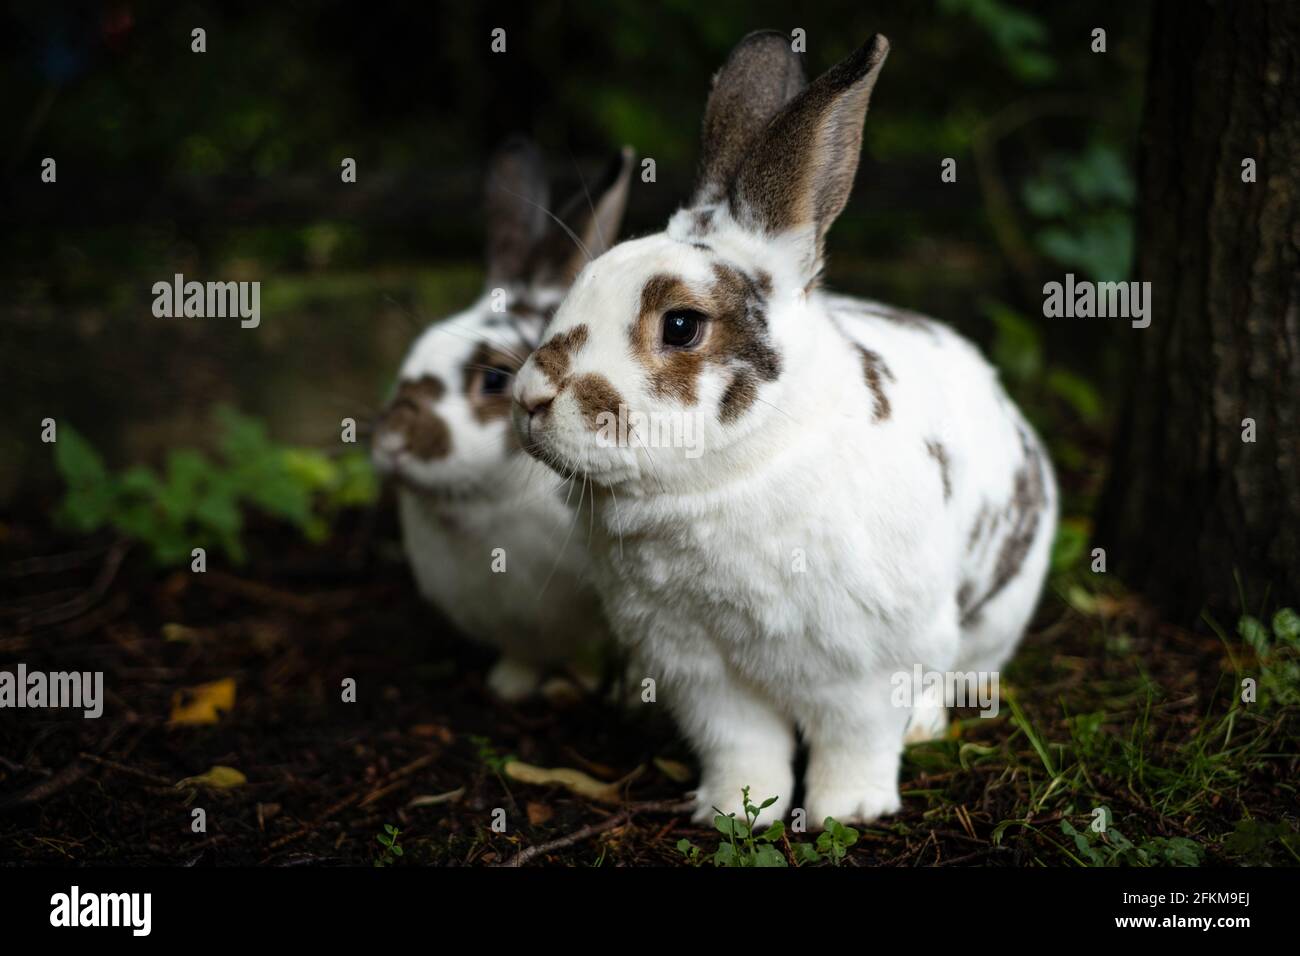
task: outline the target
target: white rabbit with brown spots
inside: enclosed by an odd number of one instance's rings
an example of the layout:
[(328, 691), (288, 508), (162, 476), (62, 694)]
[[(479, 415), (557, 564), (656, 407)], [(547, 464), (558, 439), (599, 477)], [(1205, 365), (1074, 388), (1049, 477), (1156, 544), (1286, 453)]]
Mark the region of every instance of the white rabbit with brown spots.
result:
[[(618, 245), (585, 267), (514, 384), (515, 418), (525, 447), (565, 475), (576, 471), (594, 484), (600, 595), (617, 637), (636, 655), (702, 762), (697, 818), (740, 809), (742, 786), (757, 800), (778, 796), (764, 820), (790, 809), (797, 733), (809, 748), (804, 801), (810, 822), (870, 820), (900, 809), (898, 774), (904, 739), (941, 732), (947, 717), (942, 700), (929, 697), (900, 706), (891, 691), (899, 673), (997, 670), (1009, 658), (1027, 626), (1043, 585), (1056, 521), (1056, 488), (1044, 448), (976, 349), (947, 327), (917, 315), (819, 289), (824, 238), (852, 192), (868, 101), (889, 49), (880, 35), (808, 86), (786, 37), (762, 32), (742, 40), (714, 81), (704, 120), (702, 160), (694, 199), (660, 233)], [(646, 426), (691, 416), (698, 450), (648, 438)], [(608, 425), (618, 413), (639, 425), (612, 441)]]
[(394, 394), (377, 425), (371, 453), (380, 473), (395, 479), (404, 546), (421, 593), (468, 636), (502, 651), (487, 683), (501, 698), (516, 699), (532, 694), (549, 666), (564, 664), (600, 648), (608, 633), (590, 577), (586, 537), (572, 535), (575, 518), (564, 499), (572, 486), (522, 452), (510, 422), (510, 383), (580, 266), (612, 244), (625, 207), (632, 162), (631, 150), (620, 152), (590, 199), (584, 190), (551, 221), (546, 211), (548, 191), (538, 150), (524, 140), (512, 140), (490, 162), (487, 181), (488, 276), (483, 296), (466, 310), (430, 326), (413, 345), (400, 370)]

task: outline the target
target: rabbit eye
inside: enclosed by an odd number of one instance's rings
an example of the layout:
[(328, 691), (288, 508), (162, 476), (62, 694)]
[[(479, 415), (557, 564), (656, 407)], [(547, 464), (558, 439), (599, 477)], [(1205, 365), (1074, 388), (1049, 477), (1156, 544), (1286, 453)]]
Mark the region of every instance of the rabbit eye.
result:
[(497, 368), (490, 368), (483, 371), (480, 387), (480, 393), (487, 395), (500, 394), (504, 392), (510, 375), (508, 371)]
[(705, 318), (702, 313), (692, 310), (671, 310), (664, 315), (662, 334), (662, 343), (669, 348), (678, 349), (688, 349), (699, 343), (702, 334)]

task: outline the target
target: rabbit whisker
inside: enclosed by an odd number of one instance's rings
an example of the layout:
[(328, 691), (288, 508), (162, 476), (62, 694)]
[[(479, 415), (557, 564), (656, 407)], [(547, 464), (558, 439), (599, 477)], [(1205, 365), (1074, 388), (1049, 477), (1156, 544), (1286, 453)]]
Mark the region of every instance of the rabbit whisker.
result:
[(554, 221), (572, 240), (583, 254), (588, 262), (592, 261), (592, 257), (587, 247), (568, 225), (563, 222), (560, 218), (540, 204), (528, 198), (507, 189), (502, 190), (508, 194), (538, 209)]

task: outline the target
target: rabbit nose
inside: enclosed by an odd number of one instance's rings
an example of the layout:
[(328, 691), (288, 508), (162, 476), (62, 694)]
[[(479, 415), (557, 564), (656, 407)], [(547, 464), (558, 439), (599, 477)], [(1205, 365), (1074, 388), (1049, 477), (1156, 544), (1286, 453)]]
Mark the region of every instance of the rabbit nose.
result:
[(520, 402), (529, 416), (530, 421), (545, 415), (555, 399), (555, 394), (541, 396), (525, 396)]

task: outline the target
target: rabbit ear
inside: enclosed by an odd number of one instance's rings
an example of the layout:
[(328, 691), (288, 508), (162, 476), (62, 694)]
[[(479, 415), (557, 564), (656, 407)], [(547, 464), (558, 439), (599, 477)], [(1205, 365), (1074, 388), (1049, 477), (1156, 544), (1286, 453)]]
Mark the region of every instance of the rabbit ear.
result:
[(500, 146), (489, 161), (485, 190), (487, 244), (486, 253), (489, 285), (521, 280), (526, 274), (529, 257), (545, 228), (549, 193), (540, 151), (532, 142), (523, 137), (512, 137)]
[(749, 147), (766, 125), (806, 84), (800, 56), (793, 52), (790, 38), (774, 31), (758, 31), (748, 35), (734, 48), (724, 65), (714, 77), (702, 128), (702, 152), (694, 200), (696, 205), (710, 205), (720, 200), (734, 177)]
[(824, 74), (783, 108), (751, 145), (727, 193), (732, 215), (744, 226), (771, 235), (807, 229), (811, 244), (806, 265), (810, 279), (820, 268), (823, 237), (848, 201), (857, 168), (868, 101), (890, 47), (886, 39), (878, 34), (849, 57)]
[(585, 187), (573, 196), (549, 223), (533, 254), (529, 278), (535, 285), (567, 288), (586, 263), (602, 254), (615, 244), (627, 201), (634, 160), (633, 149), (625, 146), (613, 159), (589, 191)]

